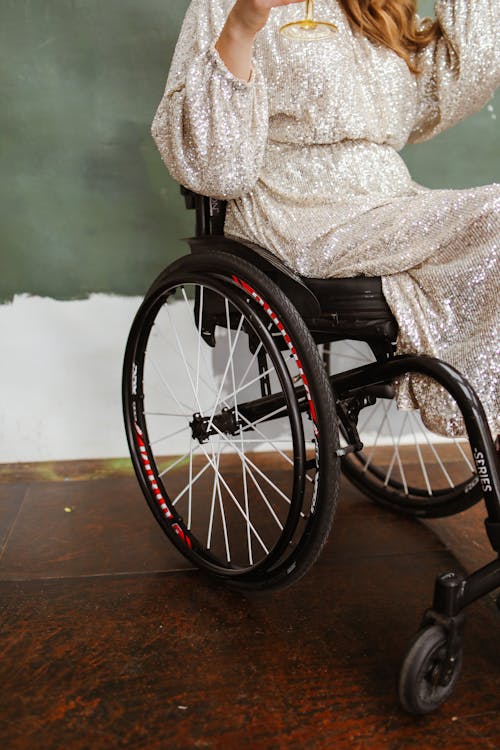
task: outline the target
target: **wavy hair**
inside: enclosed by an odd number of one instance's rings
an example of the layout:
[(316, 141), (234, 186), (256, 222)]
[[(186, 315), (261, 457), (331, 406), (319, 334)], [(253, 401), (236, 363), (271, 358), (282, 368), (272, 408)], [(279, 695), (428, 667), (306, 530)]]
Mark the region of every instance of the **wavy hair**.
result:
[(416, 0), (339, 0), (352, 28), (360, 32), (369, 39), (391, 49), (404, 59), (411, 71), (418, 75), (419, 71), (412, 58), (414, 54), (424, 48), (441, 34), (438, 23), (426, 18), (423, 23), (419, 24), (416, 16)]

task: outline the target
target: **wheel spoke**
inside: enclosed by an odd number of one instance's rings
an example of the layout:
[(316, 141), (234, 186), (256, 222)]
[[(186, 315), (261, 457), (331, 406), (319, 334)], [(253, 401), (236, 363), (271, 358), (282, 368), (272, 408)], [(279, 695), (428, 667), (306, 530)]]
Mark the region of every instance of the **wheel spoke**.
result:
[(149, 353), (146, 353), (148, 361), (150, 362), (153, 368), (158, 375), (160, 379), (165, 386), (172, 397), (180, 409), (186, 409), (189, 413), (193, 411), (192, 407), (182, 402), (177, 398), (169, 384), (161, 372), (158, 366), (155, 361)]
[(250, 477), (261, 497), (277, 524), (281, 531), (283, 530), (283, 525), (279, 519), (263, 491), (250, 468), (248, 466), (248, 473)]
[(385, 408), (385, 404), (382, 405), (384, 412), (384, 416), (382, 421), (379, 426), (376, 436), (375, 441), (371, 447), (372, 449), (364, 465), (363, 470), (366, 472), (368, 469), (374, 456), (377, 445), (385, 423), (387, 422), (387, 411)]
[[(241, 451), (240, 460), (243, 472), (244, 507), (248, 519), (250, 519), (250, 513), (248, 492), (247, 479), (247, 470), (246, 466), (244, 448), (242, 437), (240, 432), (240, 444)], [(234, 396), (234, 409), (235, 419), (237, 423), (239, 419), (237, 398), (236, 397), (237, 393), (234, 368), (234, 359), (230, 355), (231, 367), (231, 379)], [(231, 327), (230, 322), (229, 303), (226, 297), (225, 301), (226, 321), (228, 336), (228, 340), (229, 356), (232, 350)], [(249, 564), (253, 566), (253, 559), (252, 542), (249, 525), (247, 523), (247, 536), (248, 556)]]
[(237, 344), (244, 320), (244, 317), (241, 313), (240, 319), (232, 346), (229, 353), (229, 360), (226, 365), (224, 372), (222, 376), (216, 400), (211, 413), (208, 424), (208, 430), (211, 429), (216, 410), (220, 400), (226, 377), (230, 367), (230, 362), (233, 356), (235, 348)]
[[(272, 439), (272, 445), (270, 439), (266, 437), (262, 437), (261, 439), (252, 439), (244, 437), (245, 433), (241, 433), (242, 438), (243, 437), (245, 445), (250, 444), (256, 444), (263, 445), (268, 444), (272, 447), (276, 444), (286, 444), (292, 446), (292, 442), (290, 438), (289, 440), (283, 439)], [(228, 444), (232, 442), (230, 436), (227, 437)], [(236, 436), (239, 440), (240, 435)], [(288, 458), (285, 453), (285, 457)]]
[[(202, 338), (201, 334), (202, 328), (202, 319), (204, 299), (203, 292), (204, 294), (204, 287), (200, 285), (199, 290), (200, 297), (199, 302), (198, 329), (198, 334), (197, 338), (198, 342), (197, 356), (196, 373), (196, 390), (198, 393), (199, 383), (200, 370), (201, 348), (201, 342)], [(184, 287), (182, 289), (182, 293), (185, 301), (189, 306), (187, 298)]]
[(210, 464), (207, 463), (195, 476), (191, 478), (189, 482), (188, 482), (180, 493), (176, 496), (172, 502), (172, 505), (175, 506), (178, 502), (187, 492), (191, 491), (194, 484), (196, 483), (209, 467)]
[[(475, 481), (476, 474), (466, 441), (437, 439), (435, 435), (425, 427), (417, 410), (401, 410), (397, 408), (397, 400), (388, 395), (378, 397), (374, 404), (363, 408), (358, 421), (358, 431), (365, 446), (361, 452), (346, 456), (342, 464), (345, 472), (357, 486), (369, 496), (384, 504), (413, 515), (436, 516), (454, 513), (474, 504), (481, 495)], [(360, 359), (360, 364), (368, 364), (375, 360), (372, 349), (360, 342), (333, 342), (330, 349), (331, 361), (335, 366), (335, 358)], [(472, 479), (469, 491), (465, 490)]]
[(148, 417), (149, 416), (157, 416), (175, 418), (185, 418), (186, 416), (185, 411), (184, 413), (164, 412), (160, 412), (144, 411), (144, 416)]
[(263, 342), (261, 341), (258, 345), (255, 352), (252, 356), (248, 365), (238, 384), (238, 388), (241, 386), (257, 359), (259, 353), (263, 347)]
[[(200, 301), (200, 312), (198, 334), (197, 338), (200, 348), (201, 358), (203, 361), (203, 365), (208, 372), (211, 370), (206, 359), (205, 354), (205, 348), (201, 347), (201, 310), (202, 304)], [(184, 285), (182, 288), (182, 295), (185, 303), (187, 307), (190, 319), (194, 318), (194, 311), (186, 295)], [(203, 300), (204, 295), (204, 291), (205, 287), (201, 285), (195, 285), (195, 288), (200, 288), (200, 295)]]
[[(262, 439), (249, 439), (244, 437), (244, 433), (240, 433), (243, 437), (245, 445), (250, 444), (268, 445), (286, 461), (289, 465), (293, 466), (294, 463), (291, 457), (284, 453), (281, 449), (277, 447), (280, 444), (284, 444), (289, 445), (291, 450), (293, 450), (293, 441), (290, 439), (287, 440), (283, 439), (271, 439), (259, 430), (255, 429), (258, 434), (262, 435)], [(313, 444), (312, 439), (304, 441), (307, 447), (308, 443), (311, 447)], [(306, 478), (309, 482), (313, 482), (313, 478), (306, 474)], [(240, 415), (240, 419), (242, 419), (250, 424), (246, 418), (242, 415)], [(228, 444), (232, 444), (230, 438), (226, 436), (226, 440)]]
[[(217, 474), (214, 474), (214, 480), (212, 490), (212, 494), (209, 518), (208, 530), (207, 535), (207, 541), (206, 546), (209, 551), (211, 547), (212, 534), (214, 517), (215, 506), (215, 502), (217, 494), (217, 489), (218, 485), (217, 478)], [(220, 454), (217, 455), (217, 460), (215, 459), (214, 450), (214, 446), (212, 442), (212, 457), (216, 466), (217, 470), (218, 470)]]
[[(176, 401), (178, 405), (182, 408), (184, 406), (191, 414), (194, 410), (193, 405), (189, 406), (184, 404), (181, 404), (175, 397), (172, 390), (165, 379), (163, 378), (165, 384), (172, 396)], [(209, 390), (215, 395), (216, 391), (212, 385), (206, 380), (200, 372), (198, 377), (200, 382)], [(185, 365), (193, 371), (195, 371), (195, 367), (186, 360)], [(209, 365), (204, 360), (204, 365), (207, 371), (210, 371)], [(167, 344), (169, 340), (163, 335), (163, 331), (161, 334)], [(201, 414), (205, 413), (206, 410), (201, 409)], [(185, 416), (185, 412), (183, 415), (177, 415), (173, 414), (172, 416)], [(204, 359), (203, 354), (201, 359)], [(198, 411), (200, 408), (198, 405)]]
[(357, 363), (364, 364), (365, 360), (359, 355), (347, 354), (343, 351), (342, 353), (338, 355), (338, 359), (342, 359)]
[[(393, 438), (394, 449), (392, 454), (390, 463), (388, 468), (386, 474), (384, 481), (384, 485), (387, 486), (392, 475), (392, 471), (394, 467), (396, 460), (398, 460), (398, 466), (399, 466), (401, 475), (403, 479), (405, 490), (405, 494), (407, 494), (407, 485), (405, 479), (404, 473), (402, 470), (401, 463), (398, 450), (401, 439), (407, 420), (407, 414), (405, 414), (400, 430), (398, 437), (398, 442), (396, 443)], [(390, 429), (390, 423), (389, 426)]]
[(190, 429), (188, 424), (188, 426), (183, 427), (173, 432), (159, 438), (150, 441), (150, 445), (152, 446), (169, 439)]
[(255, 426), (263, 421), (261, 419), (254, 422), (250, 422), (244, 415), (240, 414), (240, 418), (245, 422), (249, 428), (261, 435), (264, 440), (271, 445), (276, 452), (288, 463), (293, 466), (293, 460), (288, 456), (279, 448), (277, 447), (277, 443), (269, 438), (260, 430)]
[(190, 438), (190, 444), (189, 467), (189, 481), (188, 504), (188, 514), (187, 527), (189, 531), (191, 530), (192, 512), (192, 503), (193, 481), (193, 440), (194, 439)]
[[(263, 343), (264, 342), (260, 341), (257, 347), (255, 352), (254, 352), (246, 369), (238, 384), (238, 388), (240, 387), (257, 359), (259, 353), (263, 347)], [(270, 331), (275, 324), (272, 322), (267, 325), (267, 330)]]
[(360, 424), (359, 430), (359, 434), (362, 435), (372, 420), (374, 416), (380, 409), (381, 401), (377, 399), (377, 401), (373, 408), (368, 410), (368, 414), (366, 416), (365, 420), (361, 426)]
[(367, 353), (359, 350), (350, 339), (344, 342), (344, 343), (351, 351), (355, 353), (357, 360), (363, 362), (361, 363), (366, 363), (367, 357)]
[(207, 541), (207, 550), (208, 548), (210, 551), (215, 507), (215, 501), (216, 495), (219, 505), (219, 511), (220, 511), (223, 530), (226, 558), (227, 562), (231, 563), (231, 557), (226, 519), (219, 478), (220, 446), (220, 442), (218, 445), (219, 449), (216, 460), (215, 457), (214, 446), (212, 443), (212, 457), (214, 461), (214, 482), (210, 515), (208, 536)]
[(190, 369), (187, 363), (185, 355), (179, 337), (176, 326), (173, 320), (168, 303), (166, 306), (167, 314), (169, 319), (170, 327), (173, 331), (176, 342), (177, 349), (182, 359), (187, 376), (192, 389), (199, 413), (203, 413), (203, 411), (199, 399), (197, 389), (192, 379)]
[(271, 373), (275, 372), (275, 367), (270, 367), (265, 371), (261, 373), (243, 385), (240, 386), (234, 390), (222, 399), (222, 403), (229, 401), (231, 399), (252, 385)]
[(446, 479), (450, 487), (453, 488), (454, 484), (441, 459), (437, 452), (435, 447), (432, 441), (430, 441), (428, 436), (425, 432), (424, 435), (427, 443), (432, 451), (436, 460)]
[[(281, 413), (284, 419), (287, 415), (287, 405), (281, 406), (275, 410), (256, 420), (252, 422), (247, 418), (240, 414), (240, 417), (246, 421), (247, 425), (254, 429), (255, 429), (257, 425), (267, 422), (277, 415)], [(263, 434), (259, 430), (255, 430), (261, 434)]]
[[(188, 458), (190, 454), (190, 450), (183, 455), (176, 459), (173, 463), (169, 464), (167, 468), (161, 472), (157, 475), (161, 478), (167, 474), (177, 466)], [(200, 446), (198, 445), (193, 448), (193, 454)]]
[(246, 515), (244, 510), (222, 475), (214, 465), (203, 445), (202, 446), (203, 452), (212, 466), (218, 477), (218, 479), (224, 487), (233, 501), (235, 505), (255, 536), (257, 540), (261, 545), (265, 553), (269, 555), (269, 551), (247, 515)]
[[(387, 420), (387, 422), (393, 443), (394, 447), (393, 458), (395, 457), (397, 461), (404, 487), (405, 494), (408, 495), (408, 486), (400, 455), (399, 449), (400, 443), (406, 422), (406, 413), (397, 439), (396, 441), (395, 439), (390, 420)], [(384, 402), (383, 404), (387, 417), (392, 405), (392, 401), (389, 405)], [(387, 486), (389, 479), (390, 472), (388, 471), (384, 484)]]
[[(246, 460), (265, 481), (267, 481), (270, 486), (276, 491), (289, 505), (291, 502), (287, 495), (271, 480), (262, 471), (259, 467), (246, 456)], [(221, 437), (225, 440), (225, 436), (214, 424), (214, 427)], [(243, 455), (236, 445), (234, 445), (237, 452), (240, 456)]]
[(418, 455), (419, 461), (429, 496), (433, 496), (432, 488), (430, 483), (428, 474), (426, 469), (419, 442), (416, 435), (415, 430), (413, 415), (410, 415), (410, 420), (412, 432), (414, 436), (414, 440), (416, 448)]
[(453, 442), (454, 444), (461, 454), (468, 467), (472, 474), (476, 471), (472, 464), (469, 458), (464, 450), (460, 441), (455, 439)]

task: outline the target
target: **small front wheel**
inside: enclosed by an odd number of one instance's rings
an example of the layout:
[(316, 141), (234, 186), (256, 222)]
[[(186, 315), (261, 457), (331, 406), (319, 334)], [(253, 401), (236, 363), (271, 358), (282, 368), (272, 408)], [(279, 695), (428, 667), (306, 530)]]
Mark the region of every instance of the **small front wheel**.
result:
[(451, 663), (447, 656), (449, 635), (441, 625), (433, 625), (418, 632), (407, 654), (401, 670), (399, 684), (399, 695), (402, 706), (408, 712), (415, 715), (424, 715), (432, 712), (444, 703), (453, 691), (461, 670), (463, 659), (463, 651), (460, 646)]

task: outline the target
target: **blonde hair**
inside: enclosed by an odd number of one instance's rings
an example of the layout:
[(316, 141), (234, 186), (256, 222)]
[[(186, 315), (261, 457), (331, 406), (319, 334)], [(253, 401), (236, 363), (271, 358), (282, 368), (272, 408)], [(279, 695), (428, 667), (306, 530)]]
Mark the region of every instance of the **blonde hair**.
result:
[(416, 0), (339, 0), (353, 29), (357, 30), (369, 39), (391, 49), (404, 59), (411, 71), (418, 74), (418, 70), (412, 59), (412, 55), (425, 47), (441, 33), (438, 23), (427, 18), (423, 24), (417, 25), (416, 8)]

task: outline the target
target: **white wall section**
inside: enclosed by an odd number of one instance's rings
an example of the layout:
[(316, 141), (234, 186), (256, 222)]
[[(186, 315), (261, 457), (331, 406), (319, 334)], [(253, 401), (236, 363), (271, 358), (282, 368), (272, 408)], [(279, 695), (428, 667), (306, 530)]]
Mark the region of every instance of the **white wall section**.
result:
[[(64, 302), (35, 296), (16, 296), (12, 304), (0, 306), (0, 345), (3, 355), (0, 406), (0, 463), (124, 457), (128, 455), (121, 409), (121, 372), (126, 341), (133, 318), (141, 302), (140, 298), (96, 294), (85, 300)], [(191, 403), (192, 385), (186, 375), (186, 365), (179, 355), (177, 342), (181, 341), (188, 359), (196, 362), (197, 338), (194, 331), (191, 303), (174, 302), (168, 317), (157, 321), (149, 348), (149, 409), (158, 412), (176, 410), (175, 403), (166, 404), (171, 398), (166, 388), (171, 388), (182, 403)], [(413, 416), (406, 425), (405, 412), (398, 412), (392, 404), (390, 421), (385, 416), (386, 403), (381, 401), (377, 415), (364, 414), (361, 424), (367, 424), (361, 436), (366, 445), (383, 445), (395, 438), (398, 444), (413, 443), (418, 426)], [(162, 455), (177, 455), (189, 448), (189, 432), (182, 434), (186, 421), (173, 414), (167, 424), (158, 426)], [(220, 353), (205, 352), (200, 395), (203, 399), (203, 409), (210, 409), (213, 398), (208, 386), (218, 390), (225, 363), (220, 361)], [(333, 362), (335, 371), (342, 371), (366, 363), (367, 346), (358, 342), (348, 342), (336, 346)], [(235, 351), (236, 368), (243, 367), (247, 350), (242, 340), (243, 352)], [(258, 394), (246, 389), (245, 399)], [(226, 377), (223, 387), (232, 391)]]
[(93, 295), (87, 300), (64, 302), (42, 297), (16, 296), (12, 304), (0, 306), (0, 347), (2, 354), (2, 368), (0, 406), (0, 462), (62, 460), (124, 456), (128, 455), (121, 414), (121, 368), (127, 334), (141, 299), (102, 295)]

